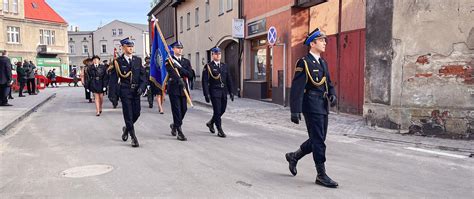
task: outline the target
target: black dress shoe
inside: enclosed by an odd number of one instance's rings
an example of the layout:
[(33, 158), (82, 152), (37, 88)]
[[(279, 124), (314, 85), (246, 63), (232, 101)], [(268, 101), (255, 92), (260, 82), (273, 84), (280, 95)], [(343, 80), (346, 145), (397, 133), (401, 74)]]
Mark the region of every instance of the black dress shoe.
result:
[(176, 127), (175, 129), (174, 124), (170, 124), (171, 132), (172, 136), (176, 136)]
[(325, 171), (325, 167), (324, 163), (320, 164), (316, 164), (316, 168), (318, 173), (315, 183), (329, 188), (336, 188), (338, 187), (338, 183), (334, 181), (328, 176), (327, 175)]
[(300, 148), (296, 152), (292, 152), (288, 153), (285, 155), (286, 159), (289, 163), (289, 167), (290, 173), (294, 176), (298, 175), (297, 174), (297, 164), (298, 160), (302, 158), (303, 157), (303, 153)]
[(135, 134), (135, 131), (133, 130), (130, 131), (131, 142), (131, 146), (134, 147), (139, 147), (139, 143), (137, 138)]
[(1, 104), (0, 106), (14, 106), (12, 105), (7, 103), (5, 104)]
[(178, 133), (177, 139), (181, 141), (186, 141), (187, 139), (184, 135), (181, 129), (181, 127), (178, 127), (177, 130), (177, 135)]
[(223, 138), (227, 137), (226, 136), (226, 135), (222, 129), (221, 127), (217, 127), (218, 131), (218, 132), (217, 136)]
[(8, 99), (15, 99), (13, 97), (9, 96)]
[(128, 140), (128, 133), (126, 128), (125, 125), (122, 129), (123, 133), (122, 135), (122, 139), (124, 142)]
[(208, 121), (210, 122), (206, 123), (206, 125), (209, 129), (209, 131), (213, 134), (215, 134), (214, 123), (213, 125), (212, 121)]
[(21, 95), (18, 97), (27, 97), (25, 95)]

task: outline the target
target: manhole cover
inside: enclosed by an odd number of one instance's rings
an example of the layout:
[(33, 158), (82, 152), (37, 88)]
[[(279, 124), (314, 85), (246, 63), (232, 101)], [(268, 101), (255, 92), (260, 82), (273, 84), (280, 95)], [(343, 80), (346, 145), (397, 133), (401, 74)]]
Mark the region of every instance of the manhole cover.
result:
[(113, 170), (113, 167), (109, 165), (86, 165), (88, 166), (75, 167), (68, 169), (64, 171), (59, 174), (63, 177), (74, 178), (79, 178), (102, 175), (109, 172)]

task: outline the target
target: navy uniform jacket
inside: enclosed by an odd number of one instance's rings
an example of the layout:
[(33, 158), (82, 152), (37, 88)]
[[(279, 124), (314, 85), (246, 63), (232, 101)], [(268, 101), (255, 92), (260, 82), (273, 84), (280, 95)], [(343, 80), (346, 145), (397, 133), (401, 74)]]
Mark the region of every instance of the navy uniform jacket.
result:
[[(214, 63), (216, 62), (212, 61), (204, 66), (202, 74), (202, 85), (204, 96), (219, 97), (227, 96), (228, 93), (232, 93), (233, 86), (229, 71), (227, 65), (221, 62), (219, 67)], [(220, 79), (217, 80), (209, 75), (208, 65), (210, 69), (213, 76), (216, 77), (220, 74)], [(221, 87), (223, 83), (224, 87)]]
[(107, 74), (107, 68), (105, 65), (99, 64), (97, 68), (96, 69), (95, 65), (91, 65), (87, 70), (87, 79), (86, 88), (95, 93), (102, 93), (104, 87), (107, 87), (108, 82), (109, 78)]
[[(165, 63), (166, 69), (168, 74), (167, 91), (169, 95), (181, 96), (185, 96), (183, 88), (184, 89), (188, 89), (187, 82), (183, 79), (184, 83), (184, 85), (179, 85), (179, 81), (180, 77), (173, 68), (173, 66), (169, 63), (172, 61), (168, 59)], [(192, 70), (191, 65), (189, 60), (183, 57), (182, 57), (180, 62), (178, 61), (176, 57), (172, 56), (175, 61), (179, 63), (180, 63), (181, 67), (177, 66), (177, 64), (173, 63), (174, 67), (178, 69), (179, 73), (180, 74), (182, 78), (189, 78), (191, 76), (191, 72), (190, 71)]]
[(130, 64), (128, 62), (124, 57), (124, 55), (123, 55), (119, 57), (118, 56), (117, 61), (121, 74), (125, 75), (130, 71), (132, 71), (132, 78), (128, 77), (129, 78), (122, 78), (119, 74), (118, 76), (116, 68), (112, 69), (112, 73), (116, 73), (115, 74), (111, 74), (110, 79), (110, 81), (118, 82), (118, 79), (120, 79), (120, 85), (124, 85), (129, 86), (132, 84), (136, 85), (135, 89), (141, 88), (143, 92), (146, 88), (147, 82), (146, 73), (144, 68), (142, 65), (142, 59), (136, 56), (132, 56), (132, 60)]
[[(330, 76), (326, 61), (321, 58), (321, 64), (310, 54), (307, 55), (299, 60), (296, 65), (295, 73), (292, 84), (290, 95), (290, 103), (291, 113), (309, 113), (322, 114), (326, 115), (329, 114), (329, 106), (328, 97), (332, 95), (336, 95), (336, 92), (330, 78)], [(317, 82), (321, 81), (324, 76), (326, 77), (327, 89), (325, 83), (320, 86), (315, 86), (311, 81), (307, 74), (305, 67), (305, 61), (307, 63), (310, 75), (312, 76), (313, 80)]]

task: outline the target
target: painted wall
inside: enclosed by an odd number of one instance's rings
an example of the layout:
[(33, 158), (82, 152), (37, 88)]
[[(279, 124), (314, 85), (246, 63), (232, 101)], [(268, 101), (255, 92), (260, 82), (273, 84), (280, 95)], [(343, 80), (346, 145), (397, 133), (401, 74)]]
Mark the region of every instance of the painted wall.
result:
[(380, 5), (378, 1), (369, 0), (367, 19), (372, 28), (383, 31), (367, 34), (368, 48), (368, 70), (371, 74), (370, 84), (366, 85), (370, 92), (364, 108), (364, 115), (370, 125), (396, 129), (401, 129), (401, 132), (457, 138), (472, 138), (474, 115), (474, 83), (473, 79), (474, 55), (474, 24), (472, 8), (474, 4), (472, 0), (447, 1), (437, 0), (405, 0), (393, 1), (393, 4), (387, 3), (385, 9), (393, 12), (393, 21), (387, 20), (387, 13), (376, 9)]

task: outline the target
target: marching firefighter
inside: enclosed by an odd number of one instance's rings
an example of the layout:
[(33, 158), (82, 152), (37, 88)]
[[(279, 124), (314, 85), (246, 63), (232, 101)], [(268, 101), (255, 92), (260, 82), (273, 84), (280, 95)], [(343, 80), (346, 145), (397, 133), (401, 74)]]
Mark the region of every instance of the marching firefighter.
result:
[(120, 99), (122, 103), (122, 108), (125, 125), (122, 129), (122, 140), (127, 142), (129, 134), (132, 141), (131, 143), (132, 147), (138, 147), (139, 143), (135, 131), (134, 124), (139, 118), (141, 109), (140, 104), (140, 97), (143, 93), (145, 91), (147, 82), (145, 70), (142, 65), (142, 58), (133, 55), (134, 42), (129, 39), (131, 38), (125, 38), (120, 41), (122, 48), (123, 54), (112, 62), (115, 69), (111, 71), (116, 74), (111, 76), (111, 81), (118, 82), (118, 91)]
[(206, 125), (211, 133), (215, 133), (214, 124), (217, 128), (218, 134), (216, 135), (223, 138), (227, 137), (222, 128), (222, 122), (221, 118), (225, 111), (227, 106), (227, 95), (229, 94), (231, 100), (234, 101), (234, 96), (232, 92), (232, 84), (231, 77), (229, 69), (226, 64), (221, 62), (221, 52), (220, 48), (216, 47), (211, 49), (212, 57), (212, 61), (205, 66), (202, 73), (202, 84), (203, 92), (205, 99), (207, 103), (211, 102), (213, 109), (213, 115), (210, 121), (206, 123)]
[(308, 35), (304, 43), (305, 45), (310, 47), (309, 53), (304, 57), (298, 60), (295, 71), (290, 94), (291, 121), (298, 124), (301, 119), (301, 112), (304, 115), (309, 137), (299, 148), (297, 151), (285, 154), (286, 159), (289, 163), (289, 169), (293, 176), (297, 174), (296, 164), (304, 156), (311, 153), (316, 167), (317, 175), (315, 183), (328, 187), (335, 188), (339, 185), (326, 174), (325, 164), (326, 160), (325, 154), (326, 150), (325, 140), (327, 134), (329, 106), (334, 107), (337, 103), (336, 92), (331, 81), (327, 62), (320, 55), (325, 51), (326, 43), (326, 35), (318, 29), (316, 29)]
[(187, 96), (186, 96), (189, 92), (187, 80), (191, 74), (191, 68), (190, 61), (182, 56), (183, 48), (183, 44), (179, 41), (175, 41), (171, 46), (174, 53), (170, 58), (168, 58), (165, 64), (168, 75), (168, 81), (167, 86), (171, 107), (173, 118), (173, 122), (170, 126), (172, 135), (175, 136), (177, 135), (177, 139), (181, 141), (186, 141), (187, 139), (183, 134), (181, 126), (182, 126), (184, 117), (187, 111)]

